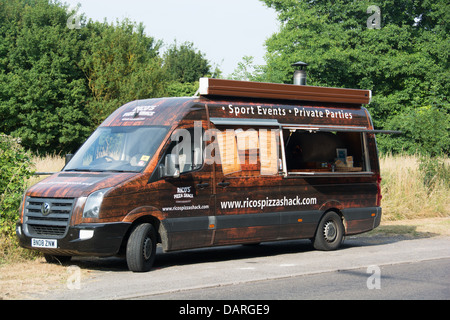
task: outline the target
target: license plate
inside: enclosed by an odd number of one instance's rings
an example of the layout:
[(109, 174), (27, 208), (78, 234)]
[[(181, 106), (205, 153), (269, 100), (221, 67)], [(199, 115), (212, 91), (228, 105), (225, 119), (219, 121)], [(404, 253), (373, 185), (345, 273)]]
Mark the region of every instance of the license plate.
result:
[(57, 248), (57, 240), (45, 239), (37, 239), (33, 238), (32, 241), (32, 247), (37, 248)]

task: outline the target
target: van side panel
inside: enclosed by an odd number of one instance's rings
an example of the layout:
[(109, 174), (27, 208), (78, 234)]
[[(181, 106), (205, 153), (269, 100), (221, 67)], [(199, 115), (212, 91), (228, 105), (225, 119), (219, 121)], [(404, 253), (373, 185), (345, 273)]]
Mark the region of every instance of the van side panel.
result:
[(240, 100), (232, 99), (228, 100), (216, 100), (208, 102), (211, 118), (225, 118), (232, 119), (236, 118), (255, 119), (276, 119), (281, 123), (285, 124), (322, 125), (337, 125), (345, 127), (370, 127), (368, 118), (364, 109), (359, 105), (306, 102), (300, 105), (298, 103), (283, 101), (282, 103), (272, 102), (260, 102), (256, 99), (252, 101), (244, 102)]
[[(364, 155), (367, 153), (368, 161), (366, 165), (371, 170), (366, 173), (358, 175), (333, 172), (328, 175), (314, 176), (289, 175), (285, 177), (280, 174), (271, 177), (259, 175), (258, 169), (254, 172), (243, 171), (229, 175), (223, 174), (221, 165), (215, 166), (217, 180), (229, 183), (226, 189), (217, 188), (216, 201), (217, 228), (214, 243), (218, 245), (234, 243), (253, 242), (287, 239), (310, 238), (315, 236), (317, 225), (326, 211), (333, 210), (343, 217), (346, 235), (367, 231), (376, 227), (382, 212), (377, 206), (377, 177), (379, 173), (378, 157), (373, 134), (367, 134), (367, 146), (363, 152), (362, 142), (354, 148)], [(340, 126), (350, 128), (373, 128), (365, 110), (357, 106), (326, 104), (315, 106), (301, 106), (294, 104), (274, 104), (230, 100), (221, 102), (214, 101), (208, 104), (211, 117), (224, 118), (277, 119), (280, 123), (328, 126)], [(236, 129), (241, 128), (236, 126), (227, 129)], [(257, 209), (257, 204), (264, 204)], [(363, 140), (362, 136), (358, 139)]]
[(226, 188), (218, 186), (216, 190), (216, 208), (217, 228), (214, 244), (219, 245), (234, 243), (257, 242), (273, 240), (279, 239), (279, 233), (280, 215), (276, 207), (270, 205), (269, 200), (275, 199), (274, 195), (278, 194), (279, 187), (282, 177), (276, 176), (272, 177), (268, 176), (260, 176), (258, 172), (247, 171), (243, 176), (227, 176), (222, 174), (222, 170), (220, 165), (216, 165), (216, 173), (217, 181), (228, 184)]
[[(167, 251), (209, 246), (213, 244), (214, 230), (211, 226), (210, 217), (214, 217), (213, 174), (213, 166), (203, 163), (200, 168), (193, 168), (189, 165), (193, 158), (192, 154), (183, 154), (189, 159), (180, 171), (179, 177), (171, 177), (161, 178), (158, 182), (156, 198), (159, 208), (166, 218), (160, 222), (164, 228), (163, 247)], [(202, 139), (203, 132), (208, 129), (207, 115), (205, 105), (192, 103), (187, 113), (174, 129), (186, 134), (186, 139)], [(174, 141), (168, 141), (160, 156), (160, 164), (163, 164), (167, 154), (172, 152), (171, 147), (182, 144), (183, 140), (178, 138)]]

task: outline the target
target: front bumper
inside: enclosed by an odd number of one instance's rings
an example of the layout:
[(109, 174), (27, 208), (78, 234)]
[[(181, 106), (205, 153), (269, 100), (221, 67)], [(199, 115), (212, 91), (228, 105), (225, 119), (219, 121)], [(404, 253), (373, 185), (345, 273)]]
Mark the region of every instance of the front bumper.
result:
[(85, 224), (69, 227), (64, 237), (60, 238), (49, 237), (48, 239), (56, 240), (57, 244), (56, 248), (37, 248), (32, 246), (32, 238), (47, 239), (43, 236), (29, 236), (24, 229), (22, 224), (18, 223), (16, 227), (16, 233), (21, 247), (40, 251), (47, 254), (67, 256), (111, 256), (115, 255), (119, 252), (123, 239), (132, 223), (116, 223), (94, 224)]

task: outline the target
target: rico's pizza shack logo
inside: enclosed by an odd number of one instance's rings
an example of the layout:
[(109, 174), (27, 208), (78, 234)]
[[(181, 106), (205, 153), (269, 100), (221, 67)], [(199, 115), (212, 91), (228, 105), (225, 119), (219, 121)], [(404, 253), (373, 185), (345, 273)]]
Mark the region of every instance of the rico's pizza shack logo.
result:
[(192, 192), (192, 187), (190, 186), (186, 186), (188, 187), (179, 187), (177, 188), (177, 192), (178, 193), (174, 194), (174, 199), (177, 200), (189, 200), (187, 201), (176, 201), (179, 202), (189, 202), (192, 198), (193, 200), (194, 196)]

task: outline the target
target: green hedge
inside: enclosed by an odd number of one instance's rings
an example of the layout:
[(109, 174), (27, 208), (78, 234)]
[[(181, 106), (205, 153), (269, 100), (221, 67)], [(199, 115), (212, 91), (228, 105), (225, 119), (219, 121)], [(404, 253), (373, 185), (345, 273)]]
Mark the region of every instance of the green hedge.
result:
[(0, 185), (0, 233), (9, 237), (14, 236), (15, 224), (19, 217), (19, 208), (21, 200), (27, 184), (27, 180), (31, 177), (33, 173), (30, 168), (32, 164), (30, 152), (26, 152), (20, 144), (20, 139), (13, 138), (4, 134), (0, 134), (0, 170), (1, 174)]

